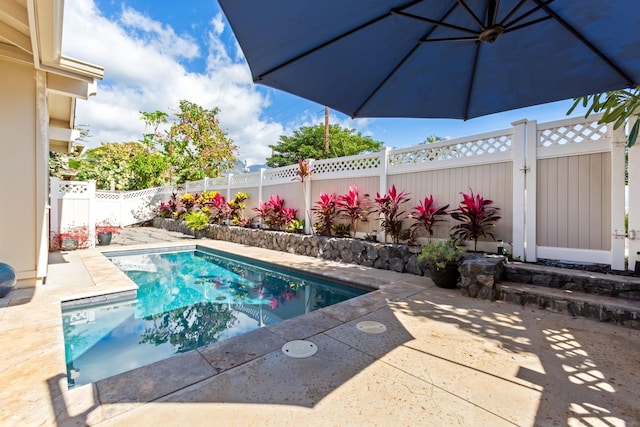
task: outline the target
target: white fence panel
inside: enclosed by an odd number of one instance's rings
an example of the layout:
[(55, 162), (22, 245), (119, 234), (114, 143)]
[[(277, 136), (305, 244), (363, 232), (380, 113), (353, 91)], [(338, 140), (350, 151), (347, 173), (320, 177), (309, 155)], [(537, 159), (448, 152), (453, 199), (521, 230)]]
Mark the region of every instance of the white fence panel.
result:
[(313, 161), (312, 166), (313, 169), (312, 180), (334, 179), (341, 178), (351, 178), (380, 175), (382, 168), (383, 151), (369, 154), (336, 158), (319, 160)]
[(423, 171), (427, 169), (442, 169), (446, 168), (500, 162), (512, 160), (513, 130), (508, 129), (475, 136), (437, 142), (399, 149), (391, 150), (389, 154), (389, 174), (396, 174)]

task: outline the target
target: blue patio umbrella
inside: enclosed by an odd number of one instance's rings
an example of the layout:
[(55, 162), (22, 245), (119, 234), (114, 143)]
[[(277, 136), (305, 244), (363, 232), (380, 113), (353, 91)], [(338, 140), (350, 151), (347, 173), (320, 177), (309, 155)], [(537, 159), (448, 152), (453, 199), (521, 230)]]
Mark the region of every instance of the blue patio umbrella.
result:
[(353, 117), (418, 117), (467, 119), (502, 111), (590, 94), (640, 85), (640, 0), (634, 0), (394, 0), (321, 0), (317, 1), (283, 0), (268, 2), (252, 0), (219, 0), (247, 60), (255, 82), (285, 91), (333, 108)]

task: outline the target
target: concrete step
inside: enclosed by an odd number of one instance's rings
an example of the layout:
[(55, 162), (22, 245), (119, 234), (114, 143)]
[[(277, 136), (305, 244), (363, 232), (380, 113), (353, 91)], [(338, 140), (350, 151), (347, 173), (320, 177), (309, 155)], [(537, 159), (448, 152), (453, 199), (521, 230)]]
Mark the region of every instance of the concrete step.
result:
[(640, 330), (640, 301), (608, 296), (589, 294), (583, 292), (564, 289), (559, 289), (529, 284), (509, 282), (496, 283), (496, 299), (524, 306), (547, 310), (572, 316), (578, 316), (615, 324)]
[(640, 277), (627, 276), (553, 267), (531, 264), (514, 262), (505, 264), (502, 280), (510, 282), (522, 283), (566, 291), (581, 292), (588, 294), (620, 298), (624, 300), (640, 301)]

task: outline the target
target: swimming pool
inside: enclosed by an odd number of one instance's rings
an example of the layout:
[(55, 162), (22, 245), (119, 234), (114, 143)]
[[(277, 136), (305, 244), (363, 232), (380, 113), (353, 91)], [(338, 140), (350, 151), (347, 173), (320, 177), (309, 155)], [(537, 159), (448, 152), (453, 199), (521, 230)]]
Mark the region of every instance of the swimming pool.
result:
[(180, 248), (110, 252), (107, 257), (138, 285), (138, 290), (95, 298), (63, 302), (62, 313), (68, 385), (72, 387), (88, 383), (149, 364), (195, 348), (232, 337), (356, 297), (370, 291), (258, 261), (247, 259), (211, 249), (192, 246)]

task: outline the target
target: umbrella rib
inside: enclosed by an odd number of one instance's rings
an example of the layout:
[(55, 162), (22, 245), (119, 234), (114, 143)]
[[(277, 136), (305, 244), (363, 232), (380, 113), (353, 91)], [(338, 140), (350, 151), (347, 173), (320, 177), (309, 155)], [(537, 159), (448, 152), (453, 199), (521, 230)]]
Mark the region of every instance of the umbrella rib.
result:
[(397, 12), (400, 9), (408, 8), (416, 4), (420, 3), (425, 0), (413, 0), (401, 6), (395, 10), (390, 10), (390, 11), (356, 27), (321, 44), (301, 54), (266, 71), (258, 76), (257, 81), (261, 80), (266, 76), (287, 66), (313, 53), (346, 37), (390, 16)]
[(468, 115), (469, 107), (471, 99), (471, 95), (473, 88), (475, 80), (476, 69), (479, 56), (479, 51), (481, 47), (482, 43), (476, 43), (476, 47), (473, 64), (471, 76), (469, 83), (465, 105), (465, 108), (463, 118), (465, 121), (468, 119)]
[(504, 32), (505, 34), (510, 32), (524, 28), (528, 26), (533, 25), (550, 19), (554, 19), (550, 16), (545, 17), (541, 18), (516, 26), (514, 26), (507, 28)]
[(439, 26), (456, 30), (472, 34), (478, 34), (477, 30), (474, 30), (446, 23), (441, 20), (436, 20), (416, 15), (408, 13), (403, 11), (397, 10), (393, 10), (391, 13), (414, 19), (433, 24)]
[(505, 17), (498, 25), (505, 27), (504, 23), (514, 15), (528, 0), (521, 0)]
[(476, 36), (474, 37), (454, 37), (448, 38), (426, 39), (421, 39), (420, 41), (421, 43), (442, 42), (447, 42), (468, 41), (478, 41), (478, 37)]
[(416, 50), (420, 45), (418, 42), (411, 50), (382, 81), (370, 94), (360, 105), (353, 113), (352, 117), (357, 117), (359, 113), (362, 109), (369, 101), (395, 73), (408, 59)]
[(526, 12), (503, 26), (506, 28), (512, 26), (518, 22), (522, 20), (536, 12), (542, 9), (547, 5), (553, 2), (555, 0), (548, 0), (543, 4), (538, 3), (538, 6)]
[(463, 7), (467, 12), (476, 22), (483, 31), (487, 28), (484, 24), (475, 14), (468, 6), (463, 0), (458, 0), (458, 3), (462, 5)]
[(545, 4), (538, 0), (532, 0), (540, 6), (552, 17), (576, 38), (592, 51), (594, 53), (620, 76), (625, 79), (628, 86), (633, 86), (633, 80), (611, 60), (592, 44), (574, 28), (565, 21)]
[(488, 14), (488, 20), (487, 18), (488, 27), (492, 27), (495, 26), (497, 17), (497, 13), (499, 6), (499, 4), (500, 0), (490, 0), (487, 2)]
[[(353, 113), (352, 117), (356, 117), (361, 110), (375, 95), (382, 87), (396, 72), (408, 59), (416, 50), (419, 47), (420, 43), (417, 43), (407, 54), (382, 81), (370, 94), (360, 105)], [(440, 21), (442, 21), (448, 17), (457, 7), (457, 3), (454, 3), (450, 9), (441, 17)], [(433, 27), (427, 31), (420, 41), (422, 41), (430, 36), (434, 32), (436, 27)]]

